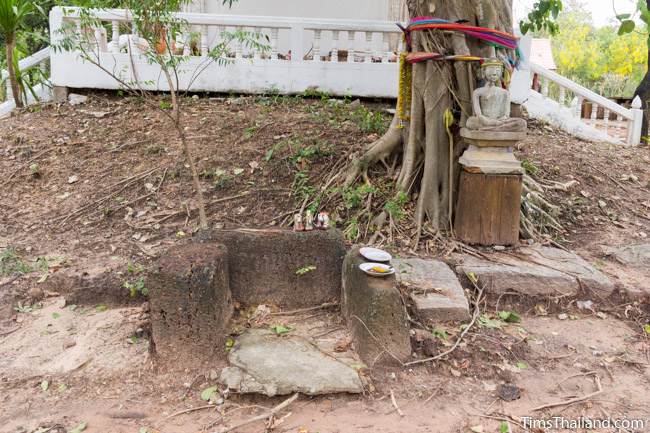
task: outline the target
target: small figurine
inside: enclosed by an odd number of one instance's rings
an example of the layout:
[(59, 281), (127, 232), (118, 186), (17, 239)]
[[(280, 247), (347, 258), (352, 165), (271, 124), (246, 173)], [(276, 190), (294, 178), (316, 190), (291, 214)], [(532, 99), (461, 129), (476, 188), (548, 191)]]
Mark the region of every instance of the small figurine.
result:
[(327, 212), (320, 212), (317, 217), (316, 228), (318, 229), (325, 230), (329, 229), (330, 223), (330, 221), (329, 216)]
[(294, 217), (294, 231), (297, 232), (305, 231), (305, 227), (303, 223), (302, 215), (300, 214), (295, 214)]
[(314, 229), (314, 220), (313, 213), (311, 210), (307, 210), (305, 214), (304, 229), (304, 230), (309, 231), (315, 230)]

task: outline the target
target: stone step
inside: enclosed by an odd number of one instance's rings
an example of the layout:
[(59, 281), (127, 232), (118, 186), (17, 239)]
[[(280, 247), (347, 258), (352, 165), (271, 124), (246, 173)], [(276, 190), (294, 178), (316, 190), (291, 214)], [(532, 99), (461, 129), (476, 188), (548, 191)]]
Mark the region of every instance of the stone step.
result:
[(602, 273), (576, 254), (555, 248), (540, 246), (532, 246), (518, 249), (512, 253), (508, 252), (490, 253), (489, 259), (479, 258), (468, 255), (459, 255), (454, 258), (458, 261), (457, 271), (461, 276), (470, 273), (475, 274), (485, 291), (489, 293), (500, 294), (511, 292), (532, 296), (567, 296), (572, 297), (584, 292), (591, 292), (602, 298), (608, 297), (615, 289), (614, 284)]
[(469, 304), (462, 287), (456, 275), (446, 263), (436, 260), (427, 260), (415, 258), (393, 260), (393, 265), (396, 269), (398, 282), (402, 285), (407, 287), (418, 317), (422, 321), (442, 322), (463, 321), (470, 319)]
[(279, 336), (269, 330), (251, 329), (240, 336), (228, 356), (231, 366), (222, 370), (219, 381), (229, 389), (239, 393), (260, 393), (268, 396), (285, 395), (298, 392), (310, 395), (318, 395), (336, 393), (363, 393), (363, 385), (357, 372), (351, 367), (322, 352), (309, 341), (299, 336), (289, 335)]

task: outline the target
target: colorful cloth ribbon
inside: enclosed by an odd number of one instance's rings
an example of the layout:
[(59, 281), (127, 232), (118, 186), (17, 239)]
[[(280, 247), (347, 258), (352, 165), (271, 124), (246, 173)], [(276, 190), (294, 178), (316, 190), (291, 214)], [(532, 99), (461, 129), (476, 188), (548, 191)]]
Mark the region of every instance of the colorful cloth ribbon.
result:
[(509, 33), (493, 29), (486, 28), (457, 23), (433, 17), (424, 16), (413, 18), (406, 29), (402, 28), (407, 35), (407, 40), (410, 41), (410, 32), (431, 29), (457, 31), (473, 37), (500, 48), (515, 50), (518, 48), (519, 38)]

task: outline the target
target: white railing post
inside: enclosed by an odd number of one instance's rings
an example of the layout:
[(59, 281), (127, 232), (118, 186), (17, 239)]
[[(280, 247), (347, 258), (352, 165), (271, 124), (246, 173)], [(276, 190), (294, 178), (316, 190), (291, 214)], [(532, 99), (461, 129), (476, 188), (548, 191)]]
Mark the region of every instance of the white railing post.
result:
[(337, 63), (339, 59), (338, 50), (339, 41), (340, 33), (337, 29), (332, 32), (332, 45), (331, 56), (330, 61), (336, 63)]
[(111, 45), (111, 49), (110, 47), (111, 52), (115, 54), (119, 53), (120, 49), (119, 48), (119, 22), (117, 21), (112, 21), (111, 24), (112, 28)]
[(356, 31), (349, 30), (348, 33), (348, 55), (347, 62), (350, 63), (354, 63), (355, 59), (354, 60), (355, 52), (354, 47), (356, 35)]
[(382, 36), (382, 63), (388, 63), (390, 59), (391, 54), (390, 50), (389, 37), (389, 33), (383, 31)]
[(290, 44), (291, 48), (291, 62), (302, 62), (304, 55), (304, 33), (305, 29), (304, 25), (296, 24), (291, 27), (290, 33), (291, 32), (290, 36), (291, 40)]
[[(235, 49), (235, 58), (238, 59), (242, 59), (243, 57), (243, 45), (240, 39), (238, 38)], [(238, 26), (237, 25), (236, 30), (238, 32), (242, 32), (244, 27)]]
[(639, 96), (636, 96), (632, 102), (631, 109), (633, 117), (629, 124), (627, 142), (627, 144), (633, 146), (641, 144), (641, 137), (642, 129), (644, 118), (644, 112), (642, 109), (642, 102)]
[(12, 99), (13, 99), (13, 92), (9, 78), (7, 76), (6, 83), (6, 100), (8, 101)]
[(369, 63), (373, 62), (372, 61), (372, 53), (373, 55), (372, 43), (373, 33), (371, 32), (366, 31), (365, 33), (366, 39), (366, 44), (364, 56), (364, 62)]
[(316, 62), (321, 62), (320, 47), (322, 34), (322, 30), (316, 29), (314, 31), (313, 53), (313, 61)]
[(278, 60), (278, 43), (279, 29), (275, 27), (271, 29), (271, 59), (274, 60)]
[(208, 27), (207, 25), (203, 25), (202, 27), (201, 25), (201, 32), (200, 45), (201, 56), (206, 57), (207, 57), (209, 49), (208, 44)]

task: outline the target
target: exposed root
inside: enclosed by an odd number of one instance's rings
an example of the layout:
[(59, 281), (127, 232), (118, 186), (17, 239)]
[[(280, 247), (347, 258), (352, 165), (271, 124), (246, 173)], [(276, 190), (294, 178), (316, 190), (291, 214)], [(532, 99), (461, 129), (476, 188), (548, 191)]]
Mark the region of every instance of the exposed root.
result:
[(379, 161), (384, 161), (402, 144), (402, 137), (400, 125), (397, 115), (395, 115), (386, 134), (367, 147), (364, 154), (350, 165), (345, 177), (344, 186), (348, 187), (355, 183), (355, 182), (362, 173), (364, 177), (364, 181), (369, 182), (367, 174), (368, 167)]

